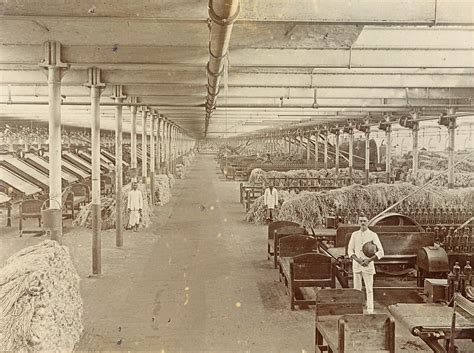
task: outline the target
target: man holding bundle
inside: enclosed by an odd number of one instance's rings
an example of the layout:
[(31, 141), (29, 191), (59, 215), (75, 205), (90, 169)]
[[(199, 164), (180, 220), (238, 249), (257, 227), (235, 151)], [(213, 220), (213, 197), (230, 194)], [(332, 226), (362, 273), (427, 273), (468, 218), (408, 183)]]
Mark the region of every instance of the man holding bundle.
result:
[(143, 207), (143, 198), (141, 190), (137, 190), (137, 182), (132, 180), (132, 188), (128, 194), (128, 200), (127, 209), (130, 215), (129, 218), (128, 228), (130, 229), (134, 228), (134, 232), (137, 232)]
[(381, 259), (384, 255), (384, 250), (377, 234), (374, 232), (368, 229), (368, 218), (364, 215), (360, 215), (359, 220), (360, 230), (353, 232), (348, 245), (348, 255), (352, 260), (353, 278), (354, 288), (362, 291), (362, 278), (364, 281), (366, 292), (367, 313), (372, 314), (374, 310), (373, 289), (373, 277), (376, 272), (375, 270), (374, 261), (377, 259)]

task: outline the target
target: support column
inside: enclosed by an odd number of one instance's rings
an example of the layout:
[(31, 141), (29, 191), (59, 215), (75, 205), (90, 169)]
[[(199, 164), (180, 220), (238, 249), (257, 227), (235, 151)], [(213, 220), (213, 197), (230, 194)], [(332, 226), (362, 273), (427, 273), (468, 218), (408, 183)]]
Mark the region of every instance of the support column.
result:
[(316, 126), (315, 131), (315, 146), (314, 151), (315, 157), (314, 166), (316, 170), (319, 169), (319, 130)]
[[(132, 113), (131, 122), (131, 164), (130, 175), (133, 180), (133, 178), (138, 179), (137, 147), (137, 132), (136, 128), (137, 124), (137, 106), (131, 106), (131, 115)], [(131, 103), (136, 103), (137, 101), (136, 97), (132, 97)]]
[(291, 156), (291, 133), (289, 133), (287, 134), (288, 140), (288, 152)]
[(335, 173), (337, 178), (339, 175), (339, 167), (340, 149), (339, 142), (340, 132), (339, 128), (336, 128), (335, 133)]
[(352, 184), (353, 176), (353, 162), (354, 158), (353, 153), (354, 133), (353, 129), (351, 126), (348, 131), (349, 131), (349, 177)]
[(365, 133), (366, 140), (365, 147), (365, 182), (367, 186), (369, 183), (369, 178), (370, 158), (370, 126), (367, 126), (367, 129)]
[(154, 182), (155, 174), (155, 129), (156, 113), (152, 113), (151, 118), (151, 122), (150, 143), (150, 186), (151, 200), (151, 204), (154, 205), (155, 199), (155, 180)]
[(172, 125), (170, 122), (168, 125), (168, 129), (167, 133), (168, 137), (168, 142), (167, 140), (168, 146), (168, 169), (169, 173), (173, 174), (172, 163), (173, 156), (172, 153)]
[(156, 152), (155, 169), (159, 175), (161, 172), (161, 145), (160, 147), (161, 142), (161, 138), (160, 133), (161, 129), (160, 124), (161, 126), (161, 119), (159, 114), (157, 112), (156, 123), (156, 142), (155, 140), (156, 146)]
[[(116, 161), (115, 168), (115, 179), (116, 177), (115, 186), (116, 208), (116, 247), (123, 247), (123, 239), (122, 198), (123, 190), (122, 192), (123, 181), (122, 160), (123, 162), (122, 151), (123, 140), (122, 129), (122, 106), (118, 104), (115, 108), (116, 129), (115, 134), (115, 157)], [(113, 87), (113, 98), (116, 103), (122, 103), (125, 97), (122, 92), (122, 85), (117, 85)]]
[(388, 124), (385, 131), (386, 139), (386, 167), (387, 183), (390, 183), (391, 167), (391, 148), (392, 150), (391, 141), (391, 134), (392, 128), (391, 124)]
[[(454, 186), (455, 176), (454, 168), (454, 160), (455, 138), (456, 118), (451, 116), (449, 117), (448, 132), (448, 169), (449, 169), (448, 176), (448, 188), (453, 190)], [(451, 108), (449, 114), (454, 114), (454, 110)]]
[(101, 194), (100, 175), (101, 175), (100, 164), (100, 97), (105, 85), (101, 82), (100, 75), (100, 69), (96, 68), (90, 68), (88, 72), (89, 76), (89, 80), (85, 85), (90, 88), (91, 106), (91, 142), (92, 164), (92, 196), (91, 209), (92, 221), (92, 275), (101, 275)]
[(173, 174), (177, 173), (176, 172), (177, 158), (176, 134), (177, 130), (175, 125), (173, 125), (172, 128), (172, 149), (173, 153), (172, 166)]
[[(180, 130), (178, 134), (179, 140), (178, 140), (179, 142), (178, 147), (180, 156), (184, 156), (184, 136), (182, 132)], [(183, 162), (184, 164), (184, 161)]]
[[(49, 209), (57, 210), (62, 208), (62, 196), (61, 161), (62, 151), (61, 128), (61, 80), (69, 66), (61, 61), (61, 44), (57, 41), (44, 42), (45, 58), (43, 62), (38, 65), (46, 69), (47, 73), (48, 90), (49, 132)], [(62, 242), (62, 216), (61, 212), (52, 213), (53, 223), (61, 225), (56, 229), (51, 229), (50, 234), (51, 240), (54, 240), (61, 244)]]
[(324, 138), (324, 169), (327, 170), (328, 168), (328, 132), (326, 128), (323, 132)]
[(170, 173), (173, 174), (174, 174), (174, 157), (175, 159), (174, 152), (174, 126), (171, 122), (170, 124), (169, 129), (169, 141), (170, 161)]
[(166, 119), (163, 119), (163, 123), (162, 125), (163, 131), (162, 135), (163, 135), (162, 143), (163, 155), (163, 162), (162, 160), (163, 166), (163, 172), (164, 174), (168, 174), (168, 143), (167, 138), (168, 138), (167, 134), (168, 130), (168, 123)]
[(146, 187), (147, 187), (148, 165), (147, 143), (147, 107), (143, 106), (142, 109), (142, 180)]
[(297, 137), (299, 140), (299, 142), (298, 155), (302, 157), (301, 159), (305, 158), (304, 157), (304, 152), (305, 152), (303, 144), (304, 140), (304, 133), (302, 130), (297, 136)]
[[(412, 130), (413, 144), (412, 148), (413, 162), (412, 169), (413, 173), (416, 173), (419, 167), (419, 155), (418, 140), (419, 124), (418, 122), (414, 122)], [(416, 113), (413, 118), (416, 119)]]
[(164, 162), (165, 174), (169, 174), (169, 144), (168, 140), (169, 136), (168, 137), (169, 128), (168, 124), (169, 126), (168, 120), (164, 120), (163, 123), (163, 142)]
[(310, 162), (310, 150), (311, 136), (311, 132), (309, 132), (307, 133), (307, 137), (306, 154), (306, 160), (309, 165)]

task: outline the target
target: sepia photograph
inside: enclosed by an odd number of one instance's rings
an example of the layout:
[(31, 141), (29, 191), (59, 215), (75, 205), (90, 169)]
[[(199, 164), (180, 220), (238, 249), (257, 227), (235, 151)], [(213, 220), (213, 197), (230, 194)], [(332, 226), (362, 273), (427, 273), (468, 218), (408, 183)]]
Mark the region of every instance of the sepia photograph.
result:
[(474, 353), (474, 5), (471, 0), (0, 0), (0, 352), (317, 353)]

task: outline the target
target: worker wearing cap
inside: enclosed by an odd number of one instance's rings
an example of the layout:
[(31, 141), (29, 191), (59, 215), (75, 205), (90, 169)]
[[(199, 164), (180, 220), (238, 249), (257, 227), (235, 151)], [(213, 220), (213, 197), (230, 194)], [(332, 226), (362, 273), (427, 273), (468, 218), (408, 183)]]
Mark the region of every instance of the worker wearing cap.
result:
[(137, 190), (137, 182), (132, 180), (132, 188), (128, 194), (128, 200), (127, 209), (130, 215), (129, 219), (128, 228), (133, 228), (135, 232), (138, 230), (138, 226), (140, 222), (140, 218), (143, 207), (143, 198), (141, 190)]
[[(384, 255), (384, 250), (377, 234), (374, 232), (368, 229), (368, 220), (366, 216), (362, 215), (359, 218), (360, 229), (352, 233), (348, 246), (348, 255), (351, 260), (352, 258), (353, 280), (353, 285), (355, 289), (362, 290), (362, 280), (363, 278), (366, 290), (366, 299), (367, 313), (372, 314), (374, 310), (373, 291), (373, 277), (376, 272), (374, 262), (377, 259), (381, 259)], [(364, 253), (364, 245), (367, 243), (372, 243), (377, 247), (373, 254), (368, 254)]]

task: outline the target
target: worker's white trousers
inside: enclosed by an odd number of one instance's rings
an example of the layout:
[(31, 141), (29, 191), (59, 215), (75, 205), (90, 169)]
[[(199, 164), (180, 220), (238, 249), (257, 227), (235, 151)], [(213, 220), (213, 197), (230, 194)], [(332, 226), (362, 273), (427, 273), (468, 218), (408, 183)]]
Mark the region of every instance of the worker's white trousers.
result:
[(355, 272), (354, 274), (353, 272), (353, 277), (354, 289), (362, 290), (362, 278), (363, 278), (366, 290), (366, 302), (367, 310), (368, 314), (373, 313), (374, 308), (373, 291), (373, 274), (371, 274), (363, 272)]

